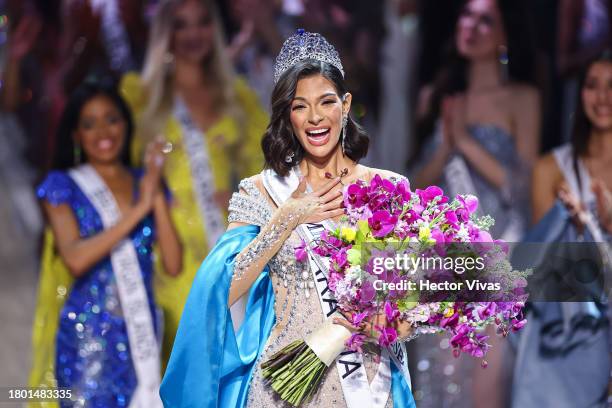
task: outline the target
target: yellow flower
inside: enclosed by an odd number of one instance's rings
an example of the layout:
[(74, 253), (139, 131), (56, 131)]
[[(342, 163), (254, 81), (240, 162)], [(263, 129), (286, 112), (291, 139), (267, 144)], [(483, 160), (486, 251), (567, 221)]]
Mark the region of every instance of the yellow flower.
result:
[(454, 313), (455, 313), (453, 308), (447, 308), (444, 312), (444, 317), (447, 318), (448, 318), (454, 315)]
[(355, 239), (356, 235), (356, 231), (350, 228), (346, 227), (342, 227), (341, 230), (341, 238), (342, 238), (348, 242), (353, 242)]
[(421, 226), (419, 229), (419, 241), (421, 241), (427, 243), (433, 243), (437, 242), (435, 240), (431, 238), (431, 231), (429, 227), (427, 226)]

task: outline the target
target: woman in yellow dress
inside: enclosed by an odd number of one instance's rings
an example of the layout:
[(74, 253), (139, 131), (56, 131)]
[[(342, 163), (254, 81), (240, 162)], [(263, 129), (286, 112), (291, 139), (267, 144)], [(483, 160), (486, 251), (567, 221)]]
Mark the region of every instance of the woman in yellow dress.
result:
[(121, 83), (121, 92), (131, 106), (136, 119), (137, 129), (133, 144), (132, 157), (136, 165), (142, 161), (143, 148), (149, 140), (162, 137), (166, 142), (168, 153), (163, 175), (173, 199), (171, 215), (183, 245), (183, 272), (178, 279), (167, 279), (160, 274), (155, 288), (158, 301), (165, 313), (164, 357), (168, 356), (191, 283), (200, 264), (226, 227), (226, 210), (229, 199), (237, 181), (246, 176), (261, 171), (263, 164), (260, 141), (268, 121), (267, 115), (259, 103), (256, 95), (242, 79), (235, 77), (225, 51), (220, 21), (213, 2), (206, 0), (165, 0), (160, 2), (152, 26), (150, 39), (142, 75), (126, 74)]

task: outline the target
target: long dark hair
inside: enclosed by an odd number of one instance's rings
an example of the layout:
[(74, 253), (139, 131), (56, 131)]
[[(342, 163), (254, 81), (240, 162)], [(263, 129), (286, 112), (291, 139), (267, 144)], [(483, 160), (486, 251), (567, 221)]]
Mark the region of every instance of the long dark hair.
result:
[[(75, 166), (74, 150), (75, 152), (74, 133), (78, 127), (80, 115), (85, 104), (97, 96), (104, 96), (109, 98), (119, 111), (126, 125), (126, 133), (123, 148), (121, 154), (121, 161), (125, 166), (130, 166), (130, 156), (129, 152), (133, 130), (133, 121), (129, 108), (110, 80), (92, 78), (87, 80), (76, 89), (72, 94), (64, 110), (58, 127), (56, 148), (52, 168), (59, 170), (64, 170)], [(85, 160), (86, 160), (84, 153), (82, 153)]]
[[(512, 82), (525, 83), (535, 83), (533, 71), (535, 52), (533, 37), (533, 26), (525, 7), (525, 3), (520, 0), (496, 0), (502, 18), (503, 28), (506, 34), (508, 59), (508, 80)], [(456, 47), (455, 36), (459, 14), (455, 21), (455, 28), (446, 48), (446, 61), (436, 76), (434, 81), (431, 101), (428, 112), (423, 118), (416, 123), (416, 147), (412, 159), (416, 158), (424, 144), (425, 140), (432, 135), (437, 120), (440, 114), (442, 99), (447, 96), (466, 91), (468, 84), (468, 75), (469, 61), (460, 55)], [(460, 14), (469, 0), (464, 0), (462, 5), (459, 9)]]
[(578, 159), (587, 155), (593, 127), (586, 113), (582, 99), (582, 91), (589, 71), (594, 64), (601, 62), (612, 62), (612, 52), (607, 50), (592, 60), (580, 74), (579, 85), (578, 99), (574, 116), (574, 121), (570, 141), (572, 147), (573, 157), (573, 167), (578, 180), (579, 189), (582, 189), (582, 183), (578, 165)]
[[(272, 112), (270, 121), (261, 143), (267, 168), (272, 168), (278, 175), (285, 176), (292, 167), (303, 159), (305, 151), (294, 135), (290, 119), (290, 107), (295, 94), (298, 82), (301, 78), (319, 74), (333, 83), (338, 95), (344, 95), (347, 91), (345, 83), (340, 71), (331, 64), (314, 60), (305, 60), (295, 64), (283, 74), (274, 88), (271, 98)], [(346, 133), (344, 143), (346, 156), (357, 162), (367, 154), (369, 139), (364, 129), (353, 120), (349, 115), (346, 127)], [(285, 159), (290, 153), (294, 154), (292, 163), (287, 163)]]

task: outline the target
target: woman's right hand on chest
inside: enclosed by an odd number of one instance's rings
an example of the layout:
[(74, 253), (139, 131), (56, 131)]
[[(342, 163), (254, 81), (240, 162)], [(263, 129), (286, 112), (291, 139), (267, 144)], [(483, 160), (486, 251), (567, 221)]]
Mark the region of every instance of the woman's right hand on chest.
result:
[(339, 176), (330, 180), (315, 191), (307, 192), (307, 184), (306, 179), (302, 177), (298, 186), (291, 196), (278, 210), (294, 215), (298, 220), (297, 225), (305, 223), (316, 223), (342, 215), (344, 212), (342, 205), (343, 198), (341, 185)]

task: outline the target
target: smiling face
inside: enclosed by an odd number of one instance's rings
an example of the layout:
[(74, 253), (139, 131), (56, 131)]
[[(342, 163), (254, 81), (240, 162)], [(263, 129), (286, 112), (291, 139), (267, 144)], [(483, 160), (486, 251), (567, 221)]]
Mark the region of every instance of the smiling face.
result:
[(99, 95), (92, 98), (84, 104), (81, 110), (77, 127), (74, 134), (75, 139), (81, 146), (89, 162), (106, 164), (120, 161), (121, 153), (123, 149), (126, 137), (126, 122), (118, 108), (109, 97), (103, 95)]
[(603, 61), (592, 64), (589, 69), (582, 89), (582, 101), (586, 115), (594, 128), (600, 131), (612, 131), (612, 62), (608, 61)]
[(294, 134), (305, 151), (307, 157), (322, 159), (328, 157), (335, 152), (338, 147), (341, 135), (343, 113), (348, 114), (351, 101), (351, 93), (339, 95), (333, 83), (326, 79), (323, 75), (317, 74), (300, 79), (297, 84), (295, 95), (291, 103), (290, 112), (290, 118)]
[(214, 23), (210, 11), (205, 8), (200, 1), (194, 0), (187, 0), (178, 6), (175, 11), (173, 23), (173, 32), (171, 44), (171, 49), (176, 59), (181, 59), (196, 63), (199, 63), (211, 54), (213, 48), (214, 34)]
[(455, 37), (456, 47), (460, 55), (468, 59), (481, 59), (496, 58), (499, 46), (506, 44), (506, 35), (503, 26), (502, 16), (497, 4), (496, 0), (468, 0), (463, 9), (457, 22), (456, 33)]

